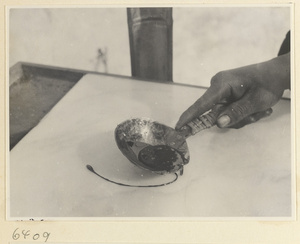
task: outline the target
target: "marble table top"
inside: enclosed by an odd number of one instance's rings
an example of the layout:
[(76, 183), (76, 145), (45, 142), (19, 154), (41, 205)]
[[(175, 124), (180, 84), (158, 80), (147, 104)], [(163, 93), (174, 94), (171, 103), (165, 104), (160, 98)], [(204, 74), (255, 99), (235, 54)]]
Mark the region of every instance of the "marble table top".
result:
[(97, 173), (111, 180), (134, 185), (149, 185), (162, 184), (174, 180), (176, 175), (170, 174), (161, 176), (136, 167), (119, 151), (114, 138), (114, 130), (118, 124), (128, 119), (138, 117), (146, 117), (173, 127), (183, 111), (202, 95), (205, 90), (197, 87), (141, 81), (129, 78), (89, 74), (81, 79), (43, 119), (40, 123), (25, 136), (10, 152), (8, 167), (9, 174), (8, 185), (8, 216), (12, 219), (92, 218), (117, 217), (150, 217), (193, 218), (206, 217), (219, 218), (230, 217), (288, 218), (292, 216), (293, 208), (293, 175), (290, 101), (282, 100), (274, 107), (272, 116), (238, 130), (213, 127), (187, 139), (190, 153), (190, 162), (185, 166), (183, 175), (171, 184), (159, 187), (127, 187), (114, 184), (99, 177), (87, 170), (86, 165), (91, 165)]

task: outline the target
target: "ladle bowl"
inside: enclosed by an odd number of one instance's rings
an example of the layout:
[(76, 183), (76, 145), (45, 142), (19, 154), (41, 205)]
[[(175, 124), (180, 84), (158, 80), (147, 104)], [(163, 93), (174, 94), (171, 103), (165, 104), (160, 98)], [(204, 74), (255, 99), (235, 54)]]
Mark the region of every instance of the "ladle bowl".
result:
[(185, 126), (179, 131), (150, 119), (142, 118), (135, 118), (127, 120), (117, 126), (115, 130), (115, 139), (118, 147), (125, 156), (134, 164), (144, 169), (160, 174), (173, 173), (180, 170), (182, 175), (184, 165), (188, 164), (190, 157), (186, 138), (212, 126), (215, 124), (217, 117), (217, 112), (211, 112), (194, 119)]
[(172, 128), (149, 119), (143, 118), (134, 118), (125, 121), (117, 126), (115, 130), (115, 139), (119, 149), (133, 164), (144, 169), (160, 174), (173, 173), (183, 169), (183, 165), (187, 164), (190, 158), (187, 144), (185, 140), (185, 136), (180, 134)]

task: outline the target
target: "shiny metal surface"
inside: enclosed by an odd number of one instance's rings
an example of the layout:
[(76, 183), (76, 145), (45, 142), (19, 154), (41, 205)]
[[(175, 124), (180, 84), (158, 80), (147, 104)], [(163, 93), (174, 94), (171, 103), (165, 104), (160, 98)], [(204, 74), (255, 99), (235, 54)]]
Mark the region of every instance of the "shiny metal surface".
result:
[(136, 118), (132, 119), (129, 119), (118, 125), (115, 131), (115, 139), (118, 146), (121, 151), (131, 162), (140, 167), (154, 172), (160, 174), (173, 173), (182, 169), (184, 165), (188, 163), (190, 158), (187, 144), (185, 140), (185, 136), (179, 133), (172, 128), (146, 118)]

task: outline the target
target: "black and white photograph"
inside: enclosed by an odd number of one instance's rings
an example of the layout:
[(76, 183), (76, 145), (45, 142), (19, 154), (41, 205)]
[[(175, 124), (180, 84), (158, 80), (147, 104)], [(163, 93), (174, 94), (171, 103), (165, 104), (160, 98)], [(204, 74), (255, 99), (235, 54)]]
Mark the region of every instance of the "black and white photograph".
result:
[(212, 5), (206, 4), (193, 6), (99, 6), (46, 6), (8, 7), (7, 12), (7, 55), (9, 110), (7, 177), (7, 219), (12, 220), (39, 220), (82, 219), (86, 220), (119, 219), (231, 220), (291, 220), (295, 218), (295, 174), (293, 72), (293, 4)]

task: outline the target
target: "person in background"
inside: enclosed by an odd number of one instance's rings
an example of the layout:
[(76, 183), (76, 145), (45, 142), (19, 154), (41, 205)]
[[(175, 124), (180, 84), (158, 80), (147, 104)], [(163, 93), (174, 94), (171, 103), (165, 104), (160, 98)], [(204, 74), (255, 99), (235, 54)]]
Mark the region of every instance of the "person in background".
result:
[(210, 110), (217, 111), (217, 126), (221, 128), (240, 128), (248, 124), (253, 123), (264, 117), (269, 116), (272, 112), (272, 108), (282, 97), (284, 90), (290, 89), (290, 31), (289, 31), (279, 50), (278, 56), (268, 61), (224, 71), (217, 73), (211, 80), (211, 85), (203, 95), (180, 116), (175, 128), (178, 130), (197, 117)]

